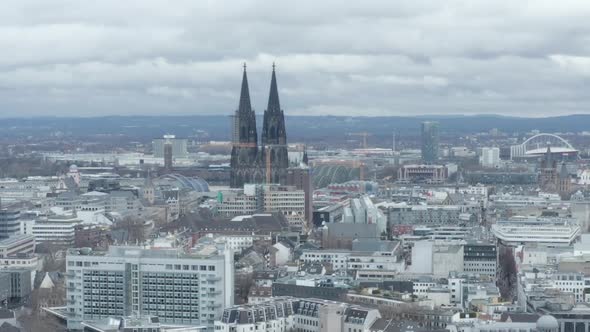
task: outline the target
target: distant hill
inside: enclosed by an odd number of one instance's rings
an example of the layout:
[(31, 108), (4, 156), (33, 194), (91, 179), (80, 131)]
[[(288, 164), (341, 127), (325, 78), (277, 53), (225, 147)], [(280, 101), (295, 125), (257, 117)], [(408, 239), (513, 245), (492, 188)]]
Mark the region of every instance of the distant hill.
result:
[[(421, 122), (429, 119), (439, 121), (441, 133), (469, 133), (485, 131), (495, 128), (505, 132), (524, 132), (537, 129), (543, 132), (577, 132), (590, 130), (590, 115), (577, 115), (537, 118), (510, 117), (493, 115), (470, 116), (450, 115), (451, 116), (387, 117), (304, 116), (287, 116), (286, 121), (288, 138), (292, 140), (305, 141), (337, 136), (341, 137), (347, 133), (367, 131), (376, 136), (388, 136), (394, 131), (401, 135), (418, 135)], [(157, 137), (167, 133), (175, 134), (180, 137), (194, 136), (199, 130), (208, 132), (213, 140), (228, 140), (230, 136), (230, 118), (225, 116), (109, 116), (89, 118), (59, 117), (13, 118), (0, 120), (0, 136), (43, 136), (58, 132), (77, 137), (84, 137), (100, 135), (119, 135), (141, 139)], [(262, 119), (258, 119), (258, 124), (262, 124)]]

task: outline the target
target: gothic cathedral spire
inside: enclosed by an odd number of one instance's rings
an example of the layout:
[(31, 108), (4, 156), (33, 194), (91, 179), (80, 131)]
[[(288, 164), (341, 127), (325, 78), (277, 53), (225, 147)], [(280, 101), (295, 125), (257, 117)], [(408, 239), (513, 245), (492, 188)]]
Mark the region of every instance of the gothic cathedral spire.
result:
[(239, 104), (234, 116), (234, 129), (236, 133), (232, 147), (231, 162), (230, 187), (235, 188), (240, 188), (247, 183), (261, 182), (262, 178), (259, 161), (257, 138), (256, 119), (254, 109), (252, 111), (246, 69), (246, 64), (244, 64), (243, 76), (242, 80)]
[(285, 184), (288, 165), (288, 154), (284, 113), (280, 106), (275, 68), (274, 62), (273, 67), (267, 108), (264, 113), (262, 138), (263, 160), (264, 169), (266, 182)]

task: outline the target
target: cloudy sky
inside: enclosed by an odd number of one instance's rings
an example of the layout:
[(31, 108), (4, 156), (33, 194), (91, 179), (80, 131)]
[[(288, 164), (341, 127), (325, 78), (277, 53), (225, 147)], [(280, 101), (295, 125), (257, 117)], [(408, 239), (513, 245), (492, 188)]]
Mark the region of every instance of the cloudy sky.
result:
[(310, 115), (493, 114), (539, 116), (590, 112), (590, 1), (551, 0), (379, 1), (321, 1), (119, 0), (82, 1), (78, 0), (4, 0), (0, 13), (0, 117), (47, 115), (67, 116), (193, 114), (230, 114), (237, 106), (242, 64), (247, 61), (253, 107), (261, 113), (266, 105), (272, 62), (276, 64), (282, 106), (287, 114)]

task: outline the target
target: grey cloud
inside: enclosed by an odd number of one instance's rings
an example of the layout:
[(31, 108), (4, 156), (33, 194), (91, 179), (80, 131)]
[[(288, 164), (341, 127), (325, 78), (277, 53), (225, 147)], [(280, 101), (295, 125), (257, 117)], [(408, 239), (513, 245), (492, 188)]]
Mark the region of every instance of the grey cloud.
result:
[(276, 61), (282, 104), (287, 114), (394, 115), (481, 113), (512, 114), (533, 116), (589, 112), (590, 101), (586, 91), (590, 66), (590, 2), (566, 0), (557, 3), (548, 0), (528, 1), (428, 1), (424, 0), (343, 2), (334, 0), (285, 2), (249, 1), (136, 0), (83, 2), (74, 0), (8, 0), (3, 6), (0, 19), (0, 116), (33, 115), (176, 114), (229, 114), (237, 106), (242, 62), (247, 61), (253, 106), (260, 111), (266, 106), (271, 63)]

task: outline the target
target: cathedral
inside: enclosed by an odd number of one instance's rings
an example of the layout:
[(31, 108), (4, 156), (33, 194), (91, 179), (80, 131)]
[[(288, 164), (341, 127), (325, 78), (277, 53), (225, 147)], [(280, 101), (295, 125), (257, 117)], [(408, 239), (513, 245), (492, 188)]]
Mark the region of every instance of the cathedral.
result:
[(549, 145), (544, 157), (541, 162), (539, 170), (539, 185), (542, 190), (550, 192), (555, 192), (559, 194), (563, 197), (567, 197), (573, 190), (571, 177), (567, 169), (565, 162), (562, 162), (558, 170), (558, 162), (554, 158)]
[(239, 188), (248, 183), (262, 183), (285, 184), (287, 176), (287, 169), (289, 165), (284, 113), (280, 106), (275, 69), (274, 63), (273, 65), (268, 103), (267, 108), (264, 113), (260, 146), (258, 140), (255, 113), (251, 106), (246, 69), (244, 64), (244, 68), (238, 109), (235, 113), (234, 120), (234, 128), (235, 134), (231, 155), (231, 164), (230, 187)]

